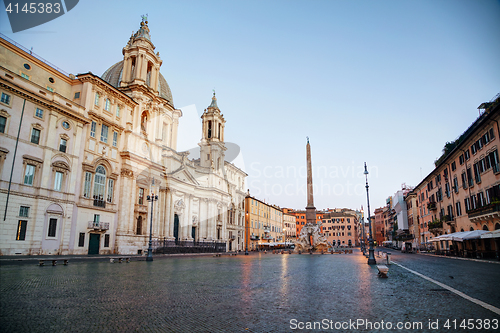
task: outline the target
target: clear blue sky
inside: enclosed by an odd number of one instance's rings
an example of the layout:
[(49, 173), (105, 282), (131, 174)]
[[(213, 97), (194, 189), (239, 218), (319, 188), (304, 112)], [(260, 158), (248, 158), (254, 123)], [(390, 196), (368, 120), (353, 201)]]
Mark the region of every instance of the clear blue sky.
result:
[(104, 1), (83, 0), (68, 13), (57, 19), (26, 31), (13, 34), (4, 11), (0, 15), (0, 32), (70, 73), (92, 72), (101, 75), (109, 66), (122, 59), (121, 49), (127, 42), (132, 32), (138, 29), (142, 14), (148, 13), (152, 39), (163, 60), (162, 72), (171, 87), (175, 105), (179, 108), (194, 104), (199, 114), (209, 105), (213, 87), (217, 90), (218, 104), (226, 119), (226, 140), (238, 144), (242, 151), (251, 194), (284, 207), (305, 208), (305, 152), (306, 136), (310, 137), (312, 148), (316, 208), (366, 206), (366, 195), (361, 168), (365, 160), (372, 169), (369, 177), (371, 211), (385, 204), (385, 199), (399, 189), (402, 183), (415, 186), (430, 172), (445, 143), (458, 137), (478, 116), (477, 105), (493, 98), (500, 90), (500, 1), (423, 0), (415, 1)]

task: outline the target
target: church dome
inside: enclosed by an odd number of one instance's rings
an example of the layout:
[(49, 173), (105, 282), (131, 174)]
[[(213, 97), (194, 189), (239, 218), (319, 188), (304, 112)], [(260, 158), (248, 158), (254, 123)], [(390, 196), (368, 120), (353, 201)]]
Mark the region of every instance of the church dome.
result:
[[(116, 88), (118, 87), (122, 77), (124, 60), (122, 60), (113, 65), (105, 71), (101, 77), (102, 79), (110, 84)], [(160, 73), (159, 77), (158, 88), (159, 93), (161, 97), (165, 99), (173, 106), (173, 100), (171, 91), (169, 86), (167, 82), (161, 73)]]

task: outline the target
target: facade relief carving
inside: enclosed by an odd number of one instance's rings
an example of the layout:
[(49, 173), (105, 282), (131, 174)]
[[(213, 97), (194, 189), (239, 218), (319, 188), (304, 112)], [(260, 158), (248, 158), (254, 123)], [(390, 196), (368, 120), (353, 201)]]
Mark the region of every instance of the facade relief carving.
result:
[(134, 174), (132, 170), (124, 168), (122, 168), (121, 171), (120, 175), (123, 177), (129, 178), (133, 178), (134, 176)]
[(185, 208), (185, 204), (183, 200), (184, 199), (180, 199), (176, 201), (174, 205), (174, 211), (176, 214), (181, 215), (183, 212)]

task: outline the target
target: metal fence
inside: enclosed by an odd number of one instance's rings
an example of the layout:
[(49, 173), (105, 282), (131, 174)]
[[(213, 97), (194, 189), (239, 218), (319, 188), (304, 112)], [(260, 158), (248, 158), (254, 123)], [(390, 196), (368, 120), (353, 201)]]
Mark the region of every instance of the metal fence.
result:
[(222, 242), (210, 241), (182, 241), (168, 240), (165, 238), (158, 240), (154, 240), (152, 245), (153, 253), (160, 254), (190, 253), (207, 253), (226, 252), (226, 243)]

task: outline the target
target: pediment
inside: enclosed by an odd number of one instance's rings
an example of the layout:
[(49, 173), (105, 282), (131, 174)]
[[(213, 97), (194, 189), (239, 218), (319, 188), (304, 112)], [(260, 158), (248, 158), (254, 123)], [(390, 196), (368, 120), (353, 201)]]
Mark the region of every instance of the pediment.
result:
[(167, 175), (168, 176), (174, 178), (183, 182), (195, 185), (200, 185), (199, 183), (193, 175), (183, 166), (180, 167), (180, 168)]

